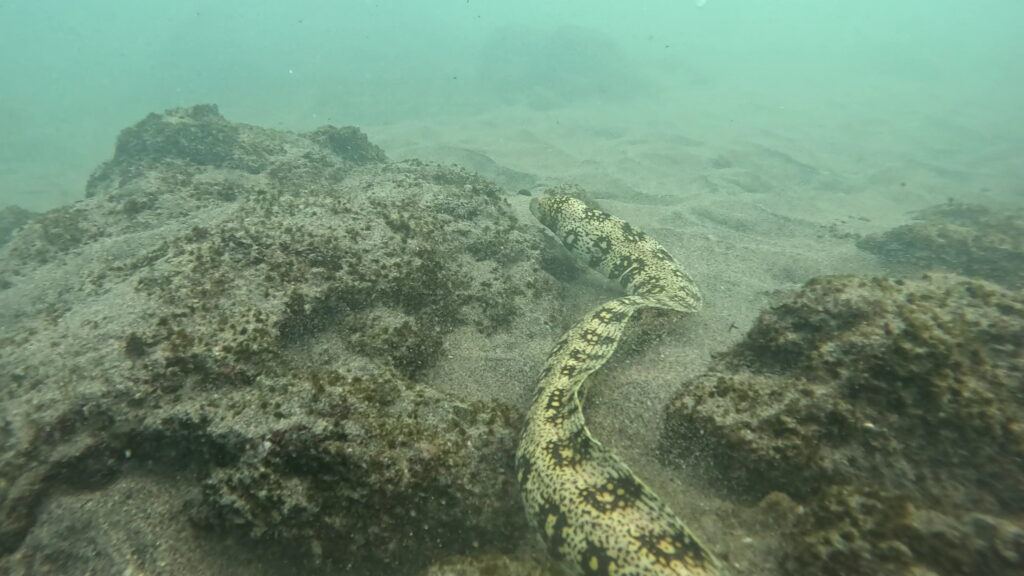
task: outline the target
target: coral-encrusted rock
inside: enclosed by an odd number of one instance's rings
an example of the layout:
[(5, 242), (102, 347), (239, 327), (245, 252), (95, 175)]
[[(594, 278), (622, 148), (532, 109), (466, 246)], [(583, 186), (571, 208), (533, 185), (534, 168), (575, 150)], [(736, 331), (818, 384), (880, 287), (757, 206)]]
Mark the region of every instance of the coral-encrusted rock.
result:
[(1024, 212), (1010, 210), (996, 213), (982, 206), (950, 202), (917, 213), (918, 222), (900, 226), (879, 235), (870, 235), (857, 242), (859, 247), (880, 256), (893, 267), (901, 270), (938, 270), (986, 279), (1013, 288), (1024, 288)]
[[(33, 217), (0, 251), (0, 465), (0, 554), (31, 561), (33, 550), (18, 550), (30, 530), (35, 544), (50, 542), (47, 525), (34, 525), (38, 506), (68, 486), (97, 489), (120, 477), (127, 465), (190, 474), (176, 496), (197, 524), (250, 539), (248, 545), (285, 550), (309, 572), (343, 563), (399, 574), (413, 572), (445, 554), (508, 549), (526, 532), (511, 466), (519, 416), (500, 402), (474, 403), (437, 392), (426, 375), (439, 359), (453, 330), (512, 334), (507, 342), (528, 341), (510, 324), (525, 309), (551, 314), (557, 307), (548, 275), (541, 271), (540, 236), (519, 224), (496, 186), (465, 171), (412, 161), (392, 164), (356, 129), (325, 128), (304, 136), (227, 122), (211, 106), (155, 114), (121, 134), (116, 157), (96, 172), (85, 201)], [(59, 568), (74, 573), (107, 572), (101, 565), (76, 564)], [(529, 391), (531, 381), (501, 383)]]
[[(668, 410), (663, 446), (696, 466), (711, 463), (722, 483), (755, 500), (777, 490), (804, 502), (810, 517), (794, 540), (815, 545), (793, 545), (791, 572), (806, 574), (871, 574), (917, 563), (943, 574), (974, 574), (972, 569), (950, 568), (949, 555), (961, 554), (963, 567), (985, 566), (988, 574), (1009, 574), (1024, 569), (1024, 556), (998, 556), (994, 541), (979, 546), (976, 539), (994, 538), (967, 526), (968, 518), (985, 515), (1013, 523), (1024, 509), (1024, 401), (1020, 387), (1024, 377), (1024, 295), (988, 283), (952, 276), (932, 276), (907, 281), (853, 277), (825, 277), (810, 281), (797, 295), (763, 313), (742, 343), (718, 359), (713, 369), (685, 385)], [(962, 529), (963, 541), (951, 541), (916, 524), (916, 519), (930, 514)], [(848, 555), (851, 537), (865, 541), (863, 553)], [(917, 512), (894, 512), (895, 504)], [(971, 551), (980, 546), (992, 549), (984, 553)], [(838, 526), (851, 522), (847, 534)], [(842, 498), (834, 491), (845, 486)]]

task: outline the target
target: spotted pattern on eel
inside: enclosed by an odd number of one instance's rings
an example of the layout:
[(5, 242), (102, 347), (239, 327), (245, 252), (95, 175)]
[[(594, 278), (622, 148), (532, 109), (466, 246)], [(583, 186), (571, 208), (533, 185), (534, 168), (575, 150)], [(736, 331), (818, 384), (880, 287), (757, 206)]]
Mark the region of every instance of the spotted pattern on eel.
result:
[(555, 345), (543, 369), (516, 456), (516, 471), (529, 521), (539, 530), (550, 555), (576, 574), (611, 576), (713, 576), (722, 574), (721, 564), (685, 525), (622, 461), (589, 434), (580, 405), (587, 378), (609, 360), (634, 312), (649, 307), (689, 313), (699, 310), (702, 298), (695, 284), (665, 249), (650, 237), (619, 218), (591, 208), (578, 199), (562, 196), (550, 196), (532, 200), (530, 209), (540, 222), (553, 231), (577, 258), (621, 284), (627, 294), (598, 306), (575, 324)]

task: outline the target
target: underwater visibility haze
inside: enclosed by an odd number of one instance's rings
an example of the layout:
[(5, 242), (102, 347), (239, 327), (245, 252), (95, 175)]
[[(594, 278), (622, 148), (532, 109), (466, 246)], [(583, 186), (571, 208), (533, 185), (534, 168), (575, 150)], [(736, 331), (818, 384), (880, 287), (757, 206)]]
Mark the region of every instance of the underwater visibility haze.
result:
[(1007, 0), (867, 2), (798, 0), (560, 1), (51, 2), (0, 2), (0, 574), (424, 575), (953, 576), (1024, 574), (1024, 107), (1024, 4)]

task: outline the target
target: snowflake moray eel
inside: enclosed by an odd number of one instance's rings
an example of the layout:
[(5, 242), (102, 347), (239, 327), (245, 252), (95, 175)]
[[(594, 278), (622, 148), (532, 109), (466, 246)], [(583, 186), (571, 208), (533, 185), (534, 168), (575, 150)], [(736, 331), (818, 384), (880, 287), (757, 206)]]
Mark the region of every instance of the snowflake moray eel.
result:
[(677, 517), (622, 461), (589, 434), (581, 408), (587, 377), (600, 368), (613, 353), (631, 316), (642, 308), (662, 308), (686, 313), (698, 311), (702, 303), (698, 288), (670, 254), (653, 239), (617, 217), (589, 207), (575, 197), (549, 196), (532, 200), (530, 210), (578, 259), (623, 285), (626, 295), (602, 304), (576, 323), (555, 345), (541, 374), (516, 456), (516, 471), (529, 521), (539, 530), (550, 555), (576, 574), (611, 576), (717, 576), (724, 573), (720, 563)]

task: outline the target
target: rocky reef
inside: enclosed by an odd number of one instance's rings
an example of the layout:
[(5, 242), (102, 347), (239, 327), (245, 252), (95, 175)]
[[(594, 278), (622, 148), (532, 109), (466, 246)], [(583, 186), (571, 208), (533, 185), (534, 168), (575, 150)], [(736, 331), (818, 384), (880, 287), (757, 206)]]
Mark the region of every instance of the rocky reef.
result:
[[(544, 356), (584, 302), (562, 298), (586, 273), (538, 226), (517, 221), (526, 200), (460, 168), (413, 160), (393, 162), (357, 128), (326, 126), (305, 134), (276, 131), (229, 121), (210, 104), (152, 114), (120, 134), (113, 158), (94, 171), (81, 202), (37, 214), (10, 208), (0, 213), (0, 574), (245, 574), (546, 575), (558, 573), (530, 537), (513, 472), (513, 456), (523, 415)], [(669, 464), (687, 466), (685, 498), (713, 512), (694, 523), (736, 573), (823, 575), (1004, 575), (1024, 573), (1024, 312), (1019, 217), (952, 203), (921, 213), (921, 221), (860, 242), (908, 278), (820, 277), (777, 301), (734, 348), (715, 356), (705, 373), (684, 383), (666, 411), (661, 450)], [(644, 356), (678, 319), (647, 315), (616, 356), (621, 368), (643, 377)], [(555, 192), (587, 197), (582, 189), (564, 185)], [(974, 275), (918, 274), (924, 268)], [(673, 485), (662, 467), (661, 487)]]
[(780, 572), (809, 575), (983, 574), (1000, 575), (1021, 574), (1024, 564), (1024, 412), (1024, 295), (990, 283), (946, 274), (903, 280), (846, 276), (824, 277), (809, 281), (799, 292), (763, 313), (742, 342), (717, 358), (709, 371), (685, 384), (667, 411), (662, 447), (679, 461), (702, 468), (726, 496), (752, 503), (762, 499), (790, 501), (795, 512)]
[(14, 232), (30, 220), (34, 214), (29, 211), (16, 206), (8, 206), (0, 210), (0, 246), (6, 244)]
[[(184, 557), (149, 542), (124, 550), (76, 541), (80, 555), (59, 552), (67, 526), (86, 526), (70, 509), (50, 506), (54, 499), (176, 478), (158, 502), (136, 501), (123, 507), (126, 518), (175, 503), (168, 515), (134, 530), (157, 534), (167, 518), (187, 517), (189, 529), (165, 535), (181, 549), (202, 550), (196, 542), (221, 537), (224, 554), (260, 558), (259, 570), (241, 560), (222, 573), (307, 573), (340, 568), (367, 573), (410, 574), (449, 554), (510, 550), (527, 534), (511, 467), (520, 414), (501, 402), (468, 401), (437, 390), (426, 375), (442, 355), (453, 330), (473, 330), (483, 336), (505, 330), (522, 308), (543, 308), (553, 282), (540, 268), (540, 233), (519, 224), (496, 185), (459, 169), (414, 161), (392, 163), (359, 129), (326, 127), (300, 135), (229, 122), (210, 105), (154, 113), (120, 134), (114, 156), (89, 179), (86, 200), (22, 220), (0, 252), (0, 569), (7, 573), (160, 573)], [(105, 522), (93, 538), (122, 542)]]
[(915, 216), (916, 221), (895, 228), (884, 233), (866, 236), (858, 241), (858, 246), (879, 256), (897, 272), (945, 271), (988, 280), (1012, 288), (1024, 288), (1024, 212), (1013, 210), (997, 212), (983, 206), (952, 201), (920, 211)]

